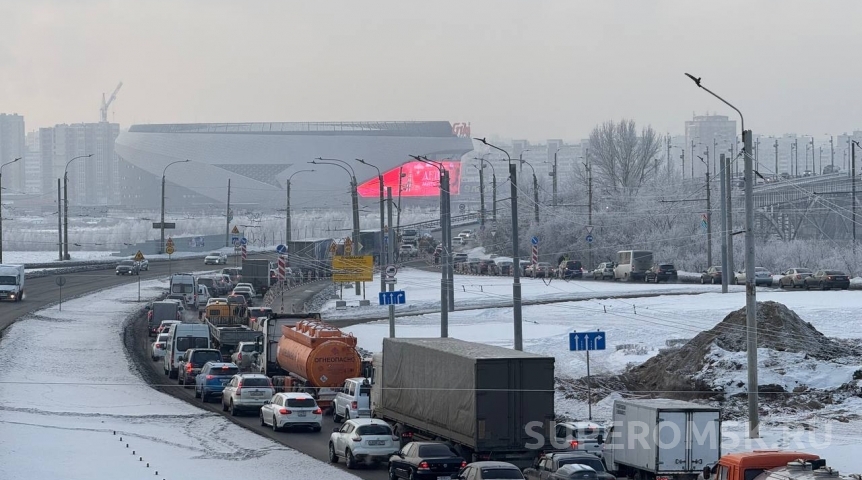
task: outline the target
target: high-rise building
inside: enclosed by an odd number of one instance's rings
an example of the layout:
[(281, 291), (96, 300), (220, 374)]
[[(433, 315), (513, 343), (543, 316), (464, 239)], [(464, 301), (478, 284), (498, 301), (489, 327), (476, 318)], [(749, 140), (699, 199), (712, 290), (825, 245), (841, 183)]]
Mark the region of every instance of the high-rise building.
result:
[(56, 178), (62, 178), (68, 161), (75, 157), (92, 154), (91, 158), (81, 158), (70, 165), (68, 169), (69, 201), (79, 205), (115, 205), (119, 203), (119, 181), (118, 168), (119, 160), (114, 150), (115, 140), (119, 134), (119, 124), (113, 123), (102, 122), (98, 123), (63, 124), (39, 130), (42, 182), (42, 192), (56, 190)]
[[(694, 115), (691, 121), (685, 121), (685, 145), (687, 149), (686, 158), (694, 160), (688, 165), (694, 168), (694, 177), (703, 176), (707, 169), (705, 162), (709, 160), (709, 170), (711, 174), (717, 171), (717, 160), (720, 154), (734, 156), (739, 153), (739, 148), (736, 144), (737, 137), (736, 122), (723, 115)], [(702, 161), (697, 157), (703, 157)]]
[(22, 158), (22, 160), (8, 166), (3, 169), (2, 187), (7, 189), (8, 193), (23, 193), (25, 189), (25, 171), (23, 158), (26, 152), (25, 143), (25, 137), (24, 116), (16, 114), (0, 114), (0, 164), (4, 164), (18, 158)]

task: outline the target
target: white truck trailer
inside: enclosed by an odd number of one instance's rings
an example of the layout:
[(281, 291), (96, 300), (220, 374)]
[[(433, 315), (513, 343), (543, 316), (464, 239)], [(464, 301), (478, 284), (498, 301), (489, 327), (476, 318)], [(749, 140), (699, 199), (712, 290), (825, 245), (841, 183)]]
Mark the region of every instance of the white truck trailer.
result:
[(24, 265), (18, 265), (0, 264), (0, 301), (4, 300), (8, 300), (17, 302), (22, 300), (24, 295), (25, 275), (25, 269)]

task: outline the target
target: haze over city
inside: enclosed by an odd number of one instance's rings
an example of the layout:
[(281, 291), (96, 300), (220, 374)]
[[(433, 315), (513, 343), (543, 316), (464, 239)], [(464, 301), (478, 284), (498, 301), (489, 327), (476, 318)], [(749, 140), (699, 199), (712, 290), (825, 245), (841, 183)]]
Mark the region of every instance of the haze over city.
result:
[(125, 84), (107, 119), (124, 127), (138, 123), (450, 119), (471, 122), (475, 133), (533, 140), (585, 138), (594, 125), (609, 119), (631, 118), (660, 132), (681, 133), (684, 120), (708, 112), (733, 113), (695, 88), (682, 74), (690, 71), (735, 100), (756, 134), (804, 133), (817, 135), (852, 131), (861, 109), (852, 99), (862, 67), (852, 56), (862, 45), (853, 23), (862, 11), (859, 2), (743, 1), (701, 2), (542, 2), (456, 1), (410, 2), (152, 1), (148, 2), (15, 0), (0, 4), (0, 72), (0, 103), (4, 112), (25, 114), (28, 129), (63, 123), (97, 121), (100, 98), (122, 80)]

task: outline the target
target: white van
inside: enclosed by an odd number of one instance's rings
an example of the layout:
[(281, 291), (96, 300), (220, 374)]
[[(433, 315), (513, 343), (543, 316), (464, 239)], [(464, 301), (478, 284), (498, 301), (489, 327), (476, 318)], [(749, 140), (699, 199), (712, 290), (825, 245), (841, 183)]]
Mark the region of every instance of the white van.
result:
[(628, 250), (626, 251), (619, 251), (617, 255), (617, 265), (614, 269), (614, 279), (628, 281), (643, 280), (646, 273), (653, 265), (653, 252), (649, 251), (644, 251)]
[(167, 345), (163, 368), (165, 375), (172, 379), (177, 378), (177, 365), (179, 360), (188, 349), (197, 348), (211, 348), (208, 325), (204, 324), (181, 323), (174, 326), (171, 330), (170, 338)]
[(209, 299), (211, 298), (209, 290), (207, 286), (202, 284), (197, 284), (197, 303), (198, 307), (206, 306)]
[(197, 307), (197, 282), (195, 276), (189, 273), (176, 273), (171, 276), (170, 281), (170, 295), (182, 295), (184, 303), (188, 306)]

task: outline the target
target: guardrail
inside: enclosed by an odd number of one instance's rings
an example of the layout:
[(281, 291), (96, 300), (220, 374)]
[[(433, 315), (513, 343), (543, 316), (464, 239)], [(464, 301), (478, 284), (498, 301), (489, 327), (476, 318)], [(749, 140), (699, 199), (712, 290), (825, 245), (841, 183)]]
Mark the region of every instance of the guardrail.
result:
[[(481, 216), (479, 212), (475, 212), (462, 215), (451, 216), (451, 221), (452, 225), (459, 225), (473, 223), (480, 220)], [(440, 219), (436, 219), (407, 225), (401, 225), (400, 230), (409, 229), (430, 229), (434, 230), (440, 228)]]

